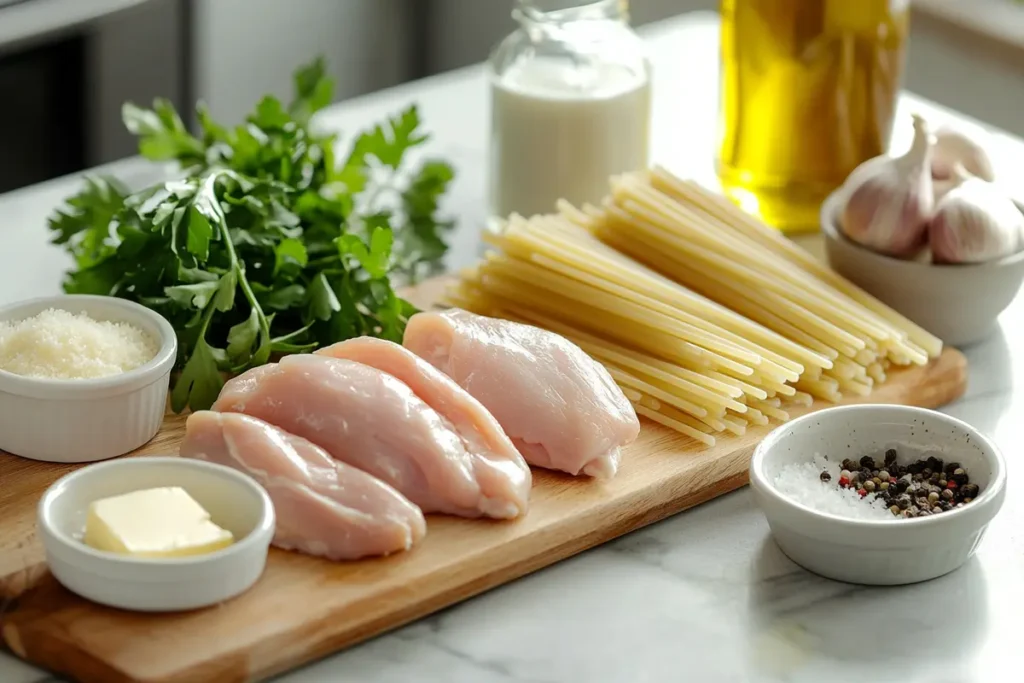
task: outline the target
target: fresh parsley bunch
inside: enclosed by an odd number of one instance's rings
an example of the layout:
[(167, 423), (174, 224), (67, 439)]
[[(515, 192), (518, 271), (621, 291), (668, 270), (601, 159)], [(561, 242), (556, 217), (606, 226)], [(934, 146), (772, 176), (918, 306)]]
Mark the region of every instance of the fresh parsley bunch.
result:
[(310, 129), (310, 116), (331, 102), (333, 86), (319, 60), (295, 73), (295, 99), (287, 108), (274, 97), (265, 96), (242, 124), (230, 130), (213, 121), (202, 103), (196, 108), (202, 135), (192, 136), (171, 104), (158, 99), (150, 111), (126, 103), (122, 111), (126, 127), (139, 138), (139, 151), (152, 161), (178, 160), (183, 176), (132, 194), (111, 178), (93, 177), (49, 219), (54, 243), (64, 245), (77, 264), (64, 278), (65, 292), (116, 296), (134, 300), (164, 315), (177, 331), (179, 344), (178, 371), (171, 395), (173, 411), (208, 409), (222, 388), (224, 375), (236, 374), (281, 354), (303, 352), (347, 338), (366, 334), (399, 341), (413, 306), (396, 295), (391, 281), (409, 281), (436, 270), (447, 248), (442, 236), (452, 223), (439, 217), (438, 204), (454, 175), (449, 164), (428, 159), (410, 172), (402, 166), (408, 149), (426, 142), (415, 105), (357, 137), (345, 159), (335, 159), (336, 138)]

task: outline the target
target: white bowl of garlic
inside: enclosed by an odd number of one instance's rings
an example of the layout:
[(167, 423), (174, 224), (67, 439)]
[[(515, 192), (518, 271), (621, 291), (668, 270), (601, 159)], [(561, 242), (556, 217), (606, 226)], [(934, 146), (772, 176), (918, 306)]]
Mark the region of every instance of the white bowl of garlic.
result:
[(822, 205), (821, 220), (828, 260), (834, 270), (951, 345), (964, 346), (981, 341), (994, 331), (999, 314), (1012, 302), (1024, 281), (1024, 211), (994, 180), (990, 164), (983, 149), (958, 132), (947, 130), (932, 133), (924, 119), (914, 116), (915, 137), (909, 151), (901, 157), (881, 156), (861, 164)]

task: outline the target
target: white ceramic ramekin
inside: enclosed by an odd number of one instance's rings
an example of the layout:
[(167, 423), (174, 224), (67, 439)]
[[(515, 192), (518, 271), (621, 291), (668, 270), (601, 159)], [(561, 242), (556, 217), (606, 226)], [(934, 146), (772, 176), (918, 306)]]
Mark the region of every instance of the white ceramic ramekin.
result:
[[(252, 586), (263, 572), (275, 524), (274, 508), (266, 492), (255, 480), (239, 471), (209, 462), (173, 457), (138, 457), (88, 465), (58, 480), (43, 494), (38, 507), (38, 525), (50, 570), (58, 581), (72, 592), (95, 602), (124, 609), (153, 612), (188, 610), (215, 604), (238, 595)], [(81, 541), (89, 504), (96, 500), (137, 490), (179, 485), (210, 513), (213, 522), (235, 534), (235, 544), (206, 555), (166, 559), (134, 558), (96, 550)]]
[(97, 379), (59, 380), (24, 377), (0, 370), (0, 450), (36, 460), (67, 463), (96, 461), (124, 454), (148, 442), (160, 429), (165, 413), (170, 373), (176, 360), (177, 344), (173, 328), (161, 315), (136, 303), (113, 297), (82, 295), (66, 295), (25, 301), (0, 308), (0, 320), (18, 320), (30, 317), (50, 308), (62, 309), (74, 313), (84, 313), (98, 320), (130, 323), (150, 334), (160, 345), (156, 356), (144, 365), (119, 375)]
[[(1004, 459), (992, 442), (966, 423), (938, 412), (925, 409), (890, 405), (858, 405), (832, 408), (809, 414), (777, 428), (756, 447), (750, 470), (751, 487), (779, 546), (792, 560), (811, 571), (830, 578), (859, 584), (890, 585), (913, 583), (938, 577), (959, 567), (976, 551), (988, 524), (1001, 507), (1005, 496), (1006, 476)], [(810, 461), (816, 452), (838, 463), (844, 458), (881, 457), (887, 448), (897, 448), (901, 463), (933, 455), (947, 462), (958, 461), (981, 490), (979, 497), (963, 507), (925, 518), (882, 520), (851, 519), (813, 510), (781, 494), (772, 483), (786, 464)]]

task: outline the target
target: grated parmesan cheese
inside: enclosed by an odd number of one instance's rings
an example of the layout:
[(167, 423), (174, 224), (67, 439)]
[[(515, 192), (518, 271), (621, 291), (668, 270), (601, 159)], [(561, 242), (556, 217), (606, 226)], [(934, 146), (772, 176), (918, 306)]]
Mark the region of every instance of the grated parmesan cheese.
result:
[(17, 321), (0, 321), (0, 369), (22, 376), (52, 379), (81, 379), (105, 377), (122, 373), (143, 365), (154, 358), (159, 349), (155, 339), (130, 323), (98, 321), (85, 314), (75, 314), (61, 309), (47, 309), (32, 317)]

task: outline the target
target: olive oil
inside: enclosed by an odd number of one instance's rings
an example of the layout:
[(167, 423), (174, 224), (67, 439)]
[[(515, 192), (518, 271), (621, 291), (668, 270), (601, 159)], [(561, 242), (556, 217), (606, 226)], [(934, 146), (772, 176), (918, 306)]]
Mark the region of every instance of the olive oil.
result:
[(721, 110), (718, 173), (725, 193), (740, 205), (786, 233), (817, 230), (820, 203), (859, 163), (886, 152), (902, 75), (910, 13), (908, 0), (721, 0)]

